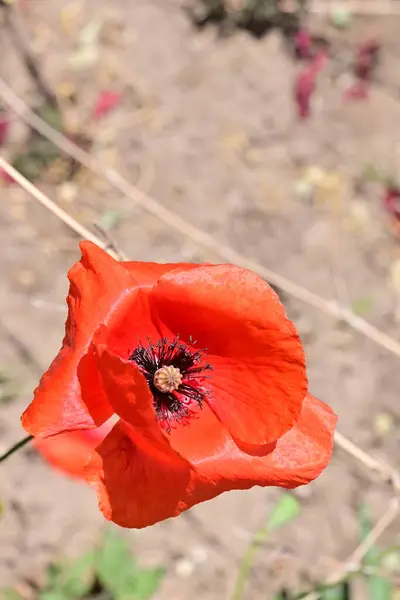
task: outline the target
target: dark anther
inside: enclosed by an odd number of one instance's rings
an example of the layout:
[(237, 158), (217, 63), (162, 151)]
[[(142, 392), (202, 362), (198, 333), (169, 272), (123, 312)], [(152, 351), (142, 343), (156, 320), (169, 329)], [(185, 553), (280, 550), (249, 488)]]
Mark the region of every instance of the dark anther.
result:
[[(205, 398), (209, 393), (204, 384), (207, 377), (204, 372), (212, 370), (212, 366), (202, 361), (204, 350), (192, 350), (179, 340), (179, 335), (171, 341), (165, 338), (155, 344), (151, 342), (146, 346), (139, 344), (129, 357), (131, 361), (135, 362), (145, 377), (154, 399), (154, 406), (158, 420), (167, 431), (171, 431), (171, 423), (181, 422), (186, 423), (195, 413), (194, 408), (201, 408)], [(192, 346), (196, 343), (191, 341)]]

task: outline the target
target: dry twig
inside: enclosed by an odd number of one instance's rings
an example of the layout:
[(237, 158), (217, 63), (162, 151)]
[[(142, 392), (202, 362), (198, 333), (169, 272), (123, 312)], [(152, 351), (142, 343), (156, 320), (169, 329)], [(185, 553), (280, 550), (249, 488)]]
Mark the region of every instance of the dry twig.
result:
[(109, 249), (107, 244), (103, 242), (100, 238), (92, 233), (85, 227), (79, 223), (68, 213), (61, 208), (53, 201), (28, 180), (2, 157), (0, 155), (0, 169), (3, 169), (9, 176), (48, 210), (51, 212), (82, 238), (89, 240), (108, 251), (110, 255), (119, 260), (120, 256), (113, 250)]
[[(324, 586), (333, 586), (346, 578), (349, 574), (360, 570), (364, 558), (371, 548), (398, 516), (400, 508), (400, 498), (396, 495), (391, 501), (388, 509), (378, 521), (369, 533), (348, 558), (344, 564), (330, 575), (325, 582)], [(316, 591), (305, 596), (302, 600), (319, 600), (320, 594)]]

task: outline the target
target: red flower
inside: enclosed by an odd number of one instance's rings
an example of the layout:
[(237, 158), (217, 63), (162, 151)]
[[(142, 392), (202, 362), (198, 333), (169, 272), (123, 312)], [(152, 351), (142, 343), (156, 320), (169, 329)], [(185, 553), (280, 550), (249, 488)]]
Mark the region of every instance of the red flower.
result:
[(364, 100), (368, 97), (369, 91), (368, 86), (365, 81), (361, 80), (357, 80), (356, 82), (352, 84), (349, 88), (346, 89), (343, 95), (344, 100)]
[(377, 63), (379, 51), (380, 51), (380, 43), (376, 40), (372, 39), (362, 43), (358, 47), (354, 65), (354, 72), (356, 77), (361, 80), (366, 81), (370, 80)]
[(315, 56), (310, 64), (299, 72), (296, 78), (295, 87), (295, 97), (297, 108), (298, 116), (303, 119), (310, 117), (310, 105), (312, 96), (315, 92), (317, 77), (326, 64), (328, 57), (324, 51), (320, 51)]
[(344, 93), (344, 100), (365, 100), (369, 94), (369, 84), (376, 66), (380, 49), (380, 43), (376, 40), (369, 40), (360, 44), (359, 44), (354, 62), (353, 69), (356, 80)]
[(387, 185), (384, 191), (383, 204), (388, 213), (392, 216), (395, 220), (400, 221), (400, 188), (392, 184), (393, 185)]
[(108, 114), (112, 110), (120, 103), (122, 98), (122, 94), (111, 90), (103, 90), (99, 95), (96, 101), (92, 114), (92, 118), (96, 120), (101, 118)]
[(10, 184), (15, 182), (14, 178), (7, 172), (2, 168), (0, 168), (0, 181), (1, 181), (6, 185)]
[[(232, 265), (159, 264), (132, 262), (118, 263), (93, 244), (81, 243), (83, 257), (70, 271), (69, 313), (63, 347), (36, 389), (34, 399), (21, 418), (25, 429), (39, 438), (57, 436), (48, 441), (47, 457), (78, 476), (87, 457), (86, 478), (97, 490), (101, 509), (106, 517), (125, 527), (143, 527), (172, 516), (230, 489), (246, 489), (256, 485), (275, 485), (291, 488), (311, 481), (322, 471), (331, 456), (335, 416), (328, 407), (308, 394), (302, 346), (276, 295), (267, 284), (253, 273)], [(116, 415), (120, 418), (110, 431), (96, 432), (105, 439), (91, 452), (97, 441), (75, 431), (98, 428)], [(76, 456), (68, 467), (62, 444), (75, 443)], [(42, 452), (46, 453), (46, 442), (38, 442)]]
[(296, 34), (294, 38), (294, 50), (296, 58), (301, 60), (308, 59), (312, 58), (312, 45), (313, 41), (311, 36), (309, 32), (304, 29), (300, 29)]

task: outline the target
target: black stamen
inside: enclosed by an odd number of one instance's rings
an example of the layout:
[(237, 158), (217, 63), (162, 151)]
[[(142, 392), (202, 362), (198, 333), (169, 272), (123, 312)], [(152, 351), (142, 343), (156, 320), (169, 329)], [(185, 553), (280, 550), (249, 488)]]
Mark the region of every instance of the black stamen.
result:
[[(202, 372), (213, 370), (210, 363), (201, 364), (204, 350), (193, 351), (180, 341), (178, 335), (171, 341), (165, 338), (155, 344), (149, 341), (146, 347), (139, 343), (137, 347), (131, 354), (129, 359), (135, 362), (145, 377), (154, 399), (154, 406), (158, 420), (166, 430), (170, 431), (172, 422), (185, 424), (194, 415), (193, 404), (201, 409), (203, 402), (209, 391), (204, 387), (204, 383), (207, 378)], [(162, 392), (154, 385), (154, 376), (157, 370), (165, 366), (172, 366), (178, 369), (182, 376), (182, 383), (172, 392)], [(196, 343), (190, 338), (192, 346)]]

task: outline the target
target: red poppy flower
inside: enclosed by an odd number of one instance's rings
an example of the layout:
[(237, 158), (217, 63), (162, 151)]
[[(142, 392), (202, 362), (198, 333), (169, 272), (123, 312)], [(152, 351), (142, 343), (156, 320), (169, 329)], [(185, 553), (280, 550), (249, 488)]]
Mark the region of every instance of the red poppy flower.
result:
[(354, 64), (354, 73), (359, 80), (365, 81), (369, 81), (377, 64), (381, 45), (379, 41), (375, 39), (371, 39), (362, 43), (358, 46)]
[(111, 90), (103, 90), (99, 95), (96, 101), (92, 114), (93, 119), (97, 120), (105, 116), (112, 110), (121, 102), (122, 98), (122, 94)]
[(383, 204), (385, 208), (391, 216), (398, 221), (400, 221), (400, 188), (393, 184), (389, 184), (384, 188)]
[(319, 74), (326, 64), (328, 60), (327, 54), (321, 50), (314, 57), (311, 63), (301, 70), (297, 75), (295, 83), (295, 99), (298, 117), (304, 119), (308, 118), (311, 113), (311, 100), (316, 88), (317, 79)]
[(76, 454), (78, 476), (87, 457), (86, 478), (97, 490), (100, 507), (106, 517), (124, 527), (143, 527), (172, 516), (230, 489), (245, 489), (257, 485), (275, 485), (291, 488), (313, 480), (326, 465), (331, 455), (336, 417), (328, 407), (308, 394), (303, 350), (295, 329), (270, 286), (253, 273), (232, 265), (159, 264), (132, 262), (118, 263), (93, 244), (84, 241), (81, 245), (82, 259), (70, 269), (69, 311), (62, 348), (37, 388), (32, 402), (23, 415), (22, 421), (26, 431), (39, 438), (53, 437), (53, 460), (61, 465), (62, 452), (61, 445), (56, 459), (56, 444), (72, 443), (65, 433), (99, 428), (111, 418), (119, 420), (93, 451), (93, 439)]
[(313, 53), (312, 46), (313, 42), (311, 34), (305, 29), (300, 29), (296, 34), (294, 38), (294, 50), (296, 58), (302, 60), (307, 59), (311, 59)]
[(353, 70), (356, 80), (344, 93), (344, 100), (364, 100), (368, 98), (371, 80), (377, 65), (380, 49), (380, 43), (376, 40), (372, 39), (362, 43), (358, 46), (353, 66)]

